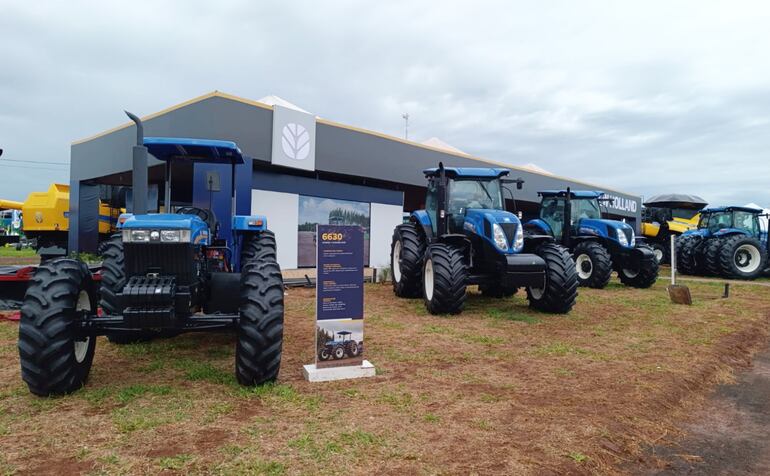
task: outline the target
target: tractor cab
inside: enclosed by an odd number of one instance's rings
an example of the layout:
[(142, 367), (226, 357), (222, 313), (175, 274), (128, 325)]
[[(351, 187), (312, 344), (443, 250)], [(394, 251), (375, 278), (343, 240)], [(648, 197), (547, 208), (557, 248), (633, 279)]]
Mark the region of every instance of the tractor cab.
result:
[(697, 230), (693, 230), (689, 234), (697, 233), (703, 235), (723, 235), (727, 233), (743, 233), (759, 239), (762, 233), (759, 220), (762, 210), (743, 207), (719, 207), (702, 210)]

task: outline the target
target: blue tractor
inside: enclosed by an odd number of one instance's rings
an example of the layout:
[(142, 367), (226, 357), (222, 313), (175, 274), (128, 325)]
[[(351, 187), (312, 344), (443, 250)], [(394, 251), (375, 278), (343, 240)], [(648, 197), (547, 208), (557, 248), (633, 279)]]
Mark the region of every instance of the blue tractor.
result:
[(554, 242), (552, 236), (526, 234), (518, 217), (503, 209), (503, 183), (515, 182), (520, 189), (523, 181), (505, 179), (510, 170), (499, 168), (445, 168), (440, 162), (439, 167), (423, 170), (428, 182), (426, 209), (412, 212), (409, 222), (395, 227), (391, 249), (392, 284), (396, 295), (405, 298), (422, 297), (430, 314), (458, 314), (464, 308), (467, 285), (478, 285), (482, 294), (494, 297), (512, 296), (519, 287), (526, 287), (530, 307), (552, 313), (568, 313), (572, 308), (577, 298), (577, 280), (574, 264), (566, 249)]
[[(133, 213), (120, 216), (120, 232), (109, 241), (104, 252), (100, 287), (85, 264), (75, 259), (56, 259), (42, 264), (35, 273), (24, 298), (19, 331), (19, 348), (22, 377), (32, 393), (43, 396), (70, 393), (82, 387), (87, 380), (94, 356), (97, 336), (106, 335), (112, 342), (123, 343), (186, 332), (231, 329), (236, 330), (235, 374), (239, 383), (249, 386), (274, 380), (278, 374), (281, 358), (284, 310), (282, 274), (276, 259), (275, 236), (268, 230), (265, 216), (235, 216), (235, 168), (244, 158), (234, 142), (211, 140), (143, 137), (142, 123), (136, 116), (128, 114), (137, 124), (137, 144), (134, 148), (133, 186)], [(186, 206), (171, 211), (171, 165), (173, 161), (227, 164), (231, 166), (232, 194), (227, 198), (232, 214), (220, 222), (211, 210)], [(147, 152), (166, 163), (165, 213), (147, 213)]]
[(602, 191), (573, 191), (569, 189), (565, 191), (550, 190), (538, 192), (541, 197), (540, 218), (528, 221), (525, 227), (533, 233), (543, 233), (552, 236), (570, 250), (574, 259), (580, 285), (595, 288), (603, 288), (609, 283), (613, 269), (617, 272), (622, 283), (628, 286), (647, 289), (657, 281), (659, 266), (650, 247), (637, 241), (632, 227), (621, 221), (603, 219), (600, 202), (604, 200)]
[(730, 206), (726, 207), (707, 208), (701, 211), (701, 217), (697, 229), (686, 232), (676, 239), (678, 269), (683, 273), (695, 275), (711, 275), (734, 279), (755, 279), (764, 271), (768, 264), (768, 239), (766, 230), (761, 230), (759, 217), (764, 215), (762, 210), (748, 207)]

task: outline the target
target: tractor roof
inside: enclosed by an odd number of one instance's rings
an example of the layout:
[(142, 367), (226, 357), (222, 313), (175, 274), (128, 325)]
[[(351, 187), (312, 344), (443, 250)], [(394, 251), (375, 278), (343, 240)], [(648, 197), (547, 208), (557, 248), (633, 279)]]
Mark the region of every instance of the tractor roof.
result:
[[(510, 173), (510, 169), (500, 168), (481, 168), (459, 167), (446, 167), (444, 168), (446, 175), (450, 178), (487, 178), (491, 179), (506, 176)], [(423, 171), (426, 177), (434, 177), (439, 175), (439, 168), (430, 168)]]
[(340, 335), (348, 335), (353, 333), (349, 331), (348, 331), (338, 331), (337, 334)]
[[(571, 189), (570, 194), (571, 198), (584, 199), (592, 199), (599, 198), (605, 193), (600, 191), (572, 191)], [(568, 191), (564, 190), (547, 190), (538, 192), (538, 195), (545, 197), (566, 197)]]
[(764, 212), (760, 209), (750, 207), (736, 206), (725, 206), (721, 207), (717, 207), (707, 208), (700, 212), (705, 214), (712, 213), (740, 211), (759, 214)]
[(168, 161), (184, 161), (195, 162), (237, 164), (243, 163), (243, 154), (234, 141), (230, 141), (203, 139), (156, 137), (145, 137), (144, 144), (150, 153), (159, 160)]

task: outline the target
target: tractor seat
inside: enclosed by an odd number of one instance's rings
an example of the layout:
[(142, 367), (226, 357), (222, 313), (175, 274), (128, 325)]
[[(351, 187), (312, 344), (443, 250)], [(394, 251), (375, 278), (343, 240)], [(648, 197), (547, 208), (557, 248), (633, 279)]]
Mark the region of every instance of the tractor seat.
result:
[(197, 216), (206, 223), (208, 227), (214, 234), (217, 229), (218, 223), (216, 217), (212, 209), (206, 209), (195, 207), (180, 207), (176, 212), (177, 214), (184, 215), (193, 215)]

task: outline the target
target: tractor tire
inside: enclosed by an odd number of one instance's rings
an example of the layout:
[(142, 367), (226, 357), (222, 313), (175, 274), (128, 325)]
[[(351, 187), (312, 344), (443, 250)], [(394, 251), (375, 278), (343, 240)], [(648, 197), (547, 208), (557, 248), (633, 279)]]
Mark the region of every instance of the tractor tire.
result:
[(333, 356), (335, 360), (343, 359), (344, 358), (346, 353), (345, 348), (344, 346), (339, 346), (335, 347), (332, 353)]
[(652, 249), (656, 260), (659, 265), (666, 264), (670, 263), (670, 247), (658, 242), (653, 242), (650, 246)]
[(249, 234), (244, 237), (241, 252), (241, 268), (248, 262), (254, 260), (261, 261), (268, 261), (277, 262), (277, 246), (275, 236), (273, 232), (268, 230)]
[[(126, 279), (124, 263), (124, 250), (121, 235), (117, 234), (102, 243), (102, 277), (100, 291), (100, 306), (105, 315), (122, 315), (123, 309), (117, 296), (123, 289), (126, 283)], [(113, 344), (122, 345), (148, 341), (157, 336), (154, 331), (142, 331), (111, 332), (106, 334), (107, 339)]]
[(687, 235), (689, 236), (679, 236), (676, 241), (677, 267), (682, 274), (696, 275), (700, 272), (701, 267), (697, 258), (698, 248), (702, 240), (700, 236)]
[[(621, 267), (618, 271), (618, 273), (621, 283), (627, 286), (644, 289), (652, 286), (657, 280), (659, 272), (659, 264), (655, 259), (643, 262), (638, 269), (625, 268)], [(638, 248), (644, 248), (651, 249), (648, 245), (639, 245)]]
[(79, 389), (86, 383), (91, 368), (95, 351), (96, 337), (88, 335), (79, 330), (76, 320), (78, 311), (96, 312), (96, 290), (87, 267), (81, 262), (71, 259), (56, 259), (40, 265), (31, 279), (21, 310), (18, 344), (22, 377), (32, 394), (43, 396), (68, 394)]
[(391, 249), (391, 278), (395, 295), (404, 298), (414, 298), (419, 297), (422, 291), (422, 267), (426, 244), (422, 235), (415, 224), (410, 223), (397, 226), (393, 235)]
[(327, 348), (323, 348), (320, 352), (319, 354), (319, 358), (321, 361), (325, 361), (330, 359), (331, 358), (331, 354), (329, 350)]
[(576, 267), (568, 251), (563, 247), (555, 243), (545, 243), (538, 247), (534, 252), (546, 261), (546, 280), (544, 288), (527, 288), (527, 296), (530, 307), (545, 312), (557, 314), (566, 314), (572, 309), (577, 299), (579, 282)]
[(756, 279), (763, 271), (767, 262), (767, 251), (758, 240), (752, 237), (743, 235), (736, 235), (725, 239), (719, 253), (722, 276), (733, 279), (743, 279), (747, 280)]
[(704, 274), (712, 276), (720, 276), (722, 273), (720, 258), (720, 250), (723, 244), (723, 240), (719, 238), (712, 238), (705, 243), (703, 247), (703, 266)]
[(605, 247), (596, 241), (583, 241), (574, 247), (573, 256), (577, 273), (578, 284), (581, 286), (599, 289), (603, 288), (609, 283), (612, 272), (612, 262), (610, 254)]
[(354, 341), (348, 346), (347, 352), (348, 350), (348, 355), (351, 357), (357, 357), (358, 355), (358, 343)]
[(462, 252), (459, 248), (443, 243), (436, 243), (428, 247), (423, 268), (423, 296), (427, 310), (432, 314), (457, 314), (462, 312), (466, 298), (466, 290), (467, 270)]
[(483, 296), (487, 297), (496, 298), (507, 298), (511, 297), (517, 293), (518, 289), (517, 287), (505, 286), (500, 283), (494, 283), (490, 284), (485, 284), (479, 285), (479, 290)]
[(237, 328), (236, 358), (235, 371), (237, 380), (241, 385), (252, 386), (276, 380), (281, 363), (284, 316), (284, 289), (280, 266), (274, 261), (249, 261), (241, 269), (241, 295), (240, 316)]

